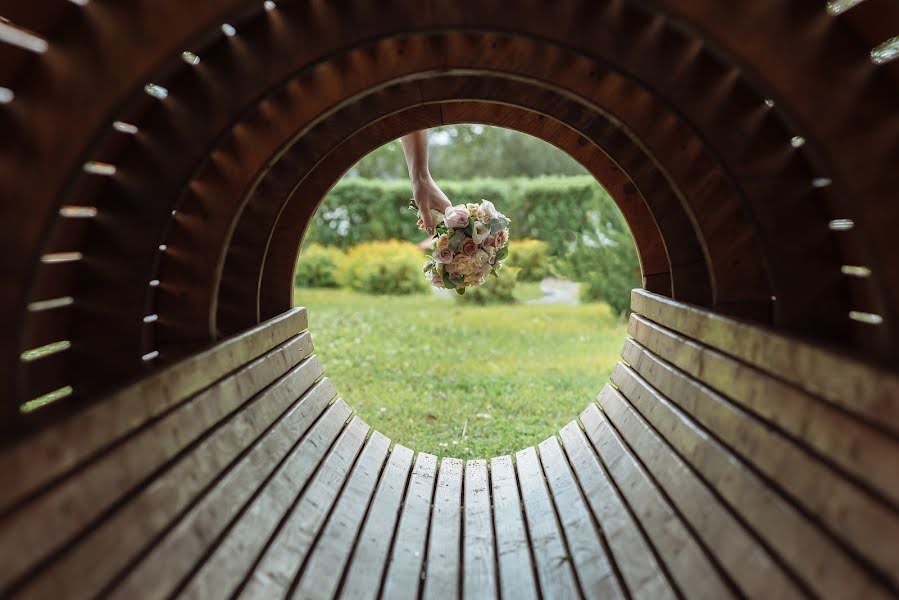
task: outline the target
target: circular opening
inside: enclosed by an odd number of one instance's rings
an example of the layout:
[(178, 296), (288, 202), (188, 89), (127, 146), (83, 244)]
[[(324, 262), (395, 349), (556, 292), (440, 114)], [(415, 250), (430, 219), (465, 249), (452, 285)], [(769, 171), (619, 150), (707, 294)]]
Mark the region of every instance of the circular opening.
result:
[(510, 220), (509, 256), (496, 277), (462, 295), (432, 288), (421, 271), (430, 250), (427, 234), (416, 227), (417, 213), (408, 209), (412, 190), (400, 140), (395, 140), (368, 154), (341, 179), (315, 213), (297, 263), (294, 304), (307, 307), (317, 352), (342, 397), (372, 426), (399, 443), (430, 453), (472, 458), (508, 453), (536, 443), (554, 433), (595, 398), (617, 360), (626, 332), (625, 315), (631, 288), (640, 286), (640, 268), (634, 243), (624, 219), (608, 192), (570, 155), (535, 137), (500, 127), (468, 124), (435, 128), (429, 133), (430, 174), (454, 204), (491, 200)]

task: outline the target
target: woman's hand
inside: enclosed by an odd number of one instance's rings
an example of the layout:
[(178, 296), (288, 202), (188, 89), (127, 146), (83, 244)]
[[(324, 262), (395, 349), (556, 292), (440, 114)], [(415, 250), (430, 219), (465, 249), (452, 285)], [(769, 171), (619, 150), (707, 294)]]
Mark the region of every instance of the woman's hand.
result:
[(432, 178), (428, 177), (421, 181), (413, 183), (413, 191), (414, 201), (419, 210), (419, 214), (418, 225), (419, 229), (425, 229), (429, 235), (433, 236), (435, 233), (435, 222), (431, 210), (435, 210), (441, 214), (445, 213), (445, 209), (451, 205), (450, 201), (446, 195), (437, 185)]

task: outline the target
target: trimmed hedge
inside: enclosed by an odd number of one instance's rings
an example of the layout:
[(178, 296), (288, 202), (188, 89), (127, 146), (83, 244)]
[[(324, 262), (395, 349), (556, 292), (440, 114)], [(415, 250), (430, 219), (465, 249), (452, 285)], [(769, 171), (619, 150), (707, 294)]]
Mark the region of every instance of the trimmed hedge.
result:
[(539, 282), (553, 273), (550, 267), (549, 245), (545, 241), (529, 239), (518, 239), (509, 244), (509, 252), (507, 264), (519, 269), (517, 281), (532, 282)]
[(514, 295), (517, 279), (520, 275), (520, 270), (514, 267), (503, 266), (498, 272), (497, 277), (491, 276), (487, 277), (484, 284), (466, 289), (463, 295), (455, 295), (457, 301), (464, 304), (486, 305), (491, 304), (513, 304), (517, 302)]

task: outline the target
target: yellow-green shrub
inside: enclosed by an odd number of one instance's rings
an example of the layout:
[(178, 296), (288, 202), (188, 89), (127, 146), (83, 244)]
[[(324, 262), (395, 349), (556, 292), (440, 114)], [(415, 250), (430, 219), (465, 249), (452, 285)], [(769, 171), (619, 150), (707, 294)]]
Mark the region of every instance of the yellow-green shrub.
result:
[(410, 294), (427, 292), (430, 287), (423, 274), (422, 269), (425, 259), (423, 252), (412, 243), (396, 240), (361, 243), (349, 249), (337, 269), (336, 278), (339, 285), (372, 294)]
[(518, 281), (534, 282), (541, 280), (550, 275), (549, 258), (549, 246), (545, 241), (531, 239), (510, 240), (509, 247), (508, 265), (519, 268)]
[(295, 277), (296, 285), (302, 287), (338, 287), (335, 273), (344, 256), (343, 252), (336, 248), (324, 246), (314, 243), (304, 245), (297, 261)]
[(513, 294), (520, 270), (515, 267), (503, 266), (498, 272), (498, 277), (488, 276), (483, 285), (467, 288), (464, 295), (456, 295), (457, 300), (462, 303), (483, 305), (492, 304), (511, 304), (517, 302)]

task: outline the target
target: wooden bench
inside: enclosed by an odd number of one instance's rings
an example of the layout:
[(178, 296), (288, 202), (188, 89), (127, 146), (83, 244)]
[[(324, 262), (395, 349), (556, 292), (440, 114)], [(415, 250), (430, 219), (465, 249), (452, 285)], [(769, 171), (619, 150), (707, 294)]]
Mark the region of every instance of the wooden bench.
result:
[[(368, 427), (336, 393), (314, 353), (304, 310), (296, 309), (151, 376), (0, 453), (0, 596), (43, 598), (291, 597), (298, 598), (568, 598), (891, 597), (899, 588), (899, 444), (895, 429), (897, 380), (858, 362), (642, 291), (634, 291), (628, 338), (610, 386), (558, 435), (510, 456), (466, 461), (413, 452)], [(838, 365), (840, 370), (811, 377), (812, 365)]]

